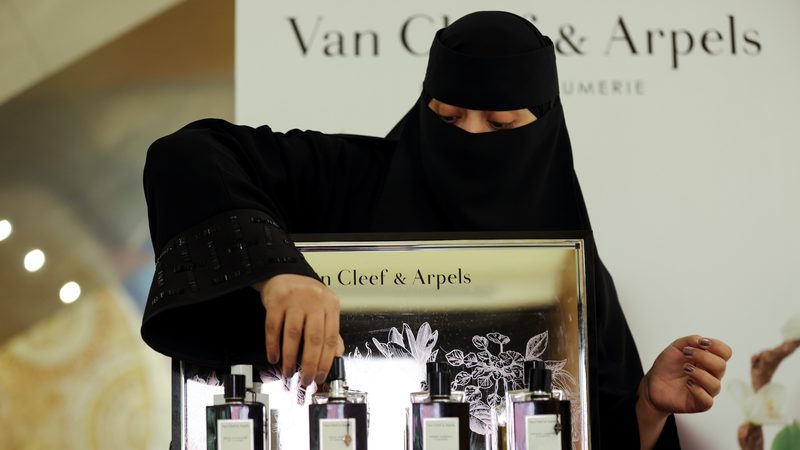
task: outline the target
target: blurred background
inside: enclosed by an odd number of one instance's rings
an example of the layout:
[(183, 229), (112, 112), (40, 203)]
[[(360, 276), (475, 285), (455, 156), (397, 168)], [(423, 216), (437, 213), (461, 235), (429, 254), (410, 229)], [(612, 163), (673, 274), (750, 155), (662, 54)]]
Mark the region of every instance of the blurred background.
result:
[(233, 119), (234, 0), (151, 0), (132, 2), (113, 0), (0, 0), (0, 243), (0, 439), (0, 449), (166, 449), (169, 443), (169, 360), (148, 349), (139, 337), (139, 323), (154, 264), (140, 177), (149, 143), (197, 118), (209, 116)]

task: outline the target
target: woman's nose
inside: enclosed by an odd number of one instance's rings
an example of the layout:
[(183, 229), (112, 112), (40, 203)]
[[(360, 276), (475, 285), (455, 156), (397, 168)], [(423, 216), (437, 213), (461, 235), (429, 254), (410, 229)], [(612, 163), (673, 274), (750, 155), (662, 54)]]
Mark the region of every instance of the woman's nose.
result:
[(462, 118), (462, 120), (458, 121), (455, 125), (470, 133), (481, 133), (491, 131), (493, 130), (483, 116), (483, 115), (476, 111), (468, 111)]

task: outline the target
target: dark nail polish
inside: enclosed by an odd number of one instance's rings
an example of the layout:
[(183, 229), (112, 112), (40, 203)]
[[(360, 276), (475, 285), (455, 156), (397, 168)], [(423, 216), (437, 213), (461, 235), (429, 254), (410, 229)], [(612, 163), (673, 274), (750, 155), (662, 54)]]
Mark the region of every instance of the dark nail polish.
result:
[(703, 347), (707, 348), (711, 346), (711, 343), (710, 339), (706, 338), (701, 338), (699, 341), (699, 345)]
[(326, 379), (326, 375), (327, 375), (325, 372), (319, 371), (315, 379), (315, 383), (319, 386), (322, 386)]
[(691, 378), (687, 380), (687, 384), (690, 388), (691, 387), (694, 385), (694, 380), (692, 380)]
[(694, 369), (694, 366), (690, 364), (686, 364), (684, 367), (684, 371), (687, 373), (692, 373)]
[(693, 356), (694, 352), (694, 348), (687, 346), (683, 348), (683, 354), (688, 357), (689, 357)]

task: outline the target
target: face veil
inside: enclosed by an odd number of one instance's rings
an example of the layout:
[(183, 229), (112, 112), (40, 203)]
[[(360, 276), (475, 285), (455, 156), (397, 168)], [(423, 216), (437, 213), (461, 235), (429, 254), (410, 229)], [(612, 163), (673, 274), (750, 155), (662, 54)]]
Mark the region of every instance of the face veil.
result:
[[(433, 40), (421, 97), (389, 136), (398, 142), (375, 218), (374, 228), (389, 231), (500, 231), (589, 229), (589, 223), (579, 185), (574, 170), (570, 143), (559, 98), (553, 43), (524, 18), (505, 12), (476, 12), (464, 17), (438, 32)], [(441, 120), (427, 105), (431, 98), (466, 109), (501, 111), (530, 108), (539, 120), (517, 128), (485, 133), (470, 133)]]

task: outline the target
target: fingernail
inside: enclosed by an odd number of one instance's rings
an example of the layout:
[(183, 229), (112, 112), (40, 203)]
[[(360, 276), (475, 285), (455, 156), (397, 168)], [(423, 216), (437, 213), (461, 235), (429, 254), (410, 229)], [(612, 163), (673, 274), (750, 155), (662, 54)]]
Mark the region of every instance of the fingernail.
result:
[(699, 340), (699, 344), (702, 348), (703, 347), (707, 348), (711, 346), (711, 340), (707, 338), (702, 338)]
[(689, 357), (693, 356), (694, 352), (694, 348), (690, 347), (691, 346), (687, 346), (683, 348), (683, 354), (688, 357)]
[(687, 373), (692, 373), (694, 369), (694, 366), (690, 364), (685, 364), (683, 370)]
[(322, 386), (323, 383), (325, 382), (327, 374), (324, 372), (320, 371), (317, 375), (315, 381), (317, 385)]
[(690, 388), (691, 387), (694, 385), (694, 380), (690, 378), (690, 379), (687, 380), (687, 384)]

